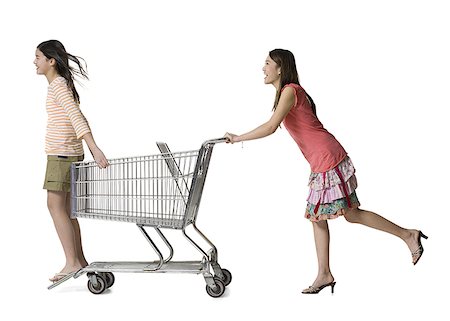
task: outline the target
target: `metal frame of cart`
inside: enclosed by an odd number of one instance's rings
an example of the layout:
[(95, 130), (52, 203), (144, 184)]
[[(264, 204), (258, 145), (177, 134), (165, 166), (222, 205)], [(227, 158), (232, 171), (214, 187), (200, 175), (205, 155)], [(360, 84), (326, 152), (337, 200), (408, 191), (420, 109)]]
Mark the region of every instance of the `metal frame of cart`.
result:
[[(176, 272), (202, 274), (206, 282), (206, 292), (213, 297), (219, 297), (225, 292), (225, 288), (231, 281), (231, 273), (219, 266), (217, 248), (196, 226), (196, 219), (214, 144), (226, 141), (222, 138), (205, 141), (199, 150), (172, 153), (166, 143), (157, 143), (161, 153), (156, 155), (109, 160), (110, 166), (106, 169), (100, 169), (94, 161), (72, 163), (71, 174), (71, 184), (72, 218), (88, 218), (135, 223), (158, 256), (159, 260), (150, 262), (94, 262), (75, 273), (63, 278), (49, 287), (51, 289), (73, 277), (77, 278), (84, 274), (88, 275), (88, 289), (95, 294), (100, 294), (113, 285), (115, 280), (113, 272), (149, 273), (154, 272)], [(183, 235), (202, 255), (201, 261), (172, 261), (174, 250), (162, 232), (165, 227), (182, 231)], [(169, 254), (165, 258), (144, 227), (152, 227), (167, 246)], [(199, 246), (186, 232), (187, 226), (192, 226), (193, 230), (211, 247), (207, 251)]]

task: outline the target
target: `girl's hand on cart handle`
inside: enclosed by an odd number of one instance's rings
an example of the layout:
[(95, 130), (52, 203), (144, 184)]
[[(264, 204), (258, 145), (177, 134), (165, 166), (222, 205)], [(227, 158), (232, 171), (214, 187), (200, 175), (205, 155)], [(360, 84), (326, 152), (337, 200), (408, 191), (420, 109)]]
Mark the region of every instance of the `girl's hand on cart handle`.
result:
[(91, 152), (97, 164), (100, 168), (105, 168), (109, 166), (109, 163), (107, 159), (103, 153), (99, 148), (95, 148), (97, 149), (91, 150)]
[(236, 142), (238, 142), (238, 135), (237, 135), (230, 133), (227, 132), (224, 136), (225, 140), (226, 138), (226, 143), (230, 143), (232, 144)]

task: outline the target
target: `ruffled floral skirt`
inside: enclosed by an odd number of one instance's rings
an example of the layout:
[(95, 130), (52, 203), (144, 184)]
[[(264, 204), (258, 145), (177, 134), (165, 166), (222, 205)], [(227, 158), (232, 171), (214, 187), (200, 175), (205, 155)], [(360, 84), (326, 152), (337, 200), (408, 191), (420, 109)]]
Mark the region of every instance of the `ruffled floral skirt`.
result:
[(356, 208), (360, 206), (356, 193), (357, 183), (355, 173), (355, 169), (348, 155), (338, 166), (326, 172), (320, 173), (311, 173), (309, 181), (310, 192), (306, 202), (308, 202), (305, 214), (305, 217), (311, 221), (316, 222), (321, 220), (332, 219), (344, 214), (346, 208)]

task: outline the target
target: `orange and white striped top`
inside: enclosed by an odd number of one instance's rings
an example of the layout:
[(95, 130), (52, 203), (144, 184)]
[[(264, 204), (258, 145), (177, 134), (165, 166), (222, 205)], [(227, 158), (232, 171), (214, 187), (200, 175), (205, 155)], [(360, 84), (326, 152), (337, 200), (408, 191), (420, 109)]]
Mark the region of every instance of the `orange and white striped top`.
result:
[(46, 105), (48, 115), (48, 119), (45, 146), (45, 151), (47, 155), (76, 156), (84, 155), (82, 142), (81, 138), (87, 133), (91, 131), (87, 121), (80, 109), (78, 104), (74, 100), (72, 92), (67, 85), (67, 81), (62, 77), (58, 77), (49, 84)]

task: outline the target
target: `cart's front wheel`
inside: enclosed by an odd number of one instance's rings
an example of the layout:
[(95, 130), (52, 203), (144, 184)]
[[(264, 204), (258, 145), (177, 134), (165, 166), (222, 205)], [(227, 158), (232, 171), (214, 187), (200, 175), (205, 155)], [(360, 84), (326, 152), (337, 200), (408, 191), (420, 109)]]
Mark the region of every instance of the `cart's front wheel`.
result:
[(206, 285), (206, 292), (212, 297), (216, 298), (222, 296), (225, 291), (225, 286), (222, 280), (216, 277), (214, 277), (215, 285), (216, 285), (216, 289), (211, 288), (209, 285)]
[(104, 292), (106, 290), (107, 286), (105, 279), (99, 275), (95, 275), (91, 277), (97, 278), (96, 279), (96, 283), (97, 283), (94, 287), (94, 283), (89, 280), (87, 285), (90, 292), (94, 294), (100, 294)]

